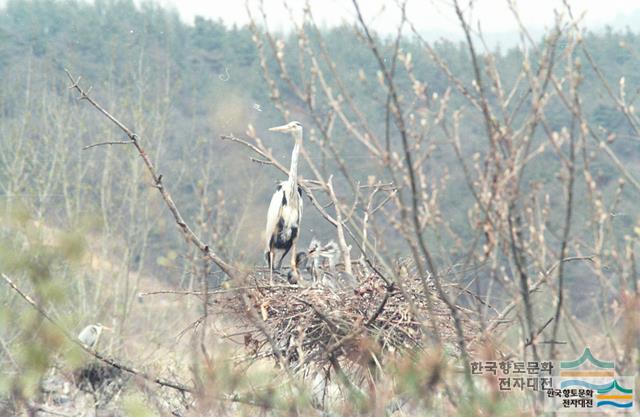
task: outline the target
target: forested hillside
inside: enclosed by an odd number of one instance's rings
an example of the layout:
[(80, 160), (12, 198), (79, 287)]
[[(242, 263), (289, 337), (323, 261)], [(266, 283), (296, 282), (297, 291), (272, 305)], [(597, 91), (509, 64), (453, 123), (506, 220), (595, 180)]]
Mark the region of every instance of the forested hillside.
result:
[[(492, 413), (512, 415), (491, 393), (472, 394), (467, 408), (452, 401), (441, 407), (422, 398), (435, 389), (443, 399), (454, 397), (439, 381), (465, 373), (472, 355), (554, 357), (581, 352), (591, 329), (598, 335), (590, 344), (610, 348), (621, 365), (637, 371), (638, 310), (637, 265), (639, 230), (640, 129), (635, 104), (640, 94), (640, 33), (631, 28), (592, 32), (568, 13), (540, 39), (529, 38), (524, 24), (515, 47), (488, 47), (472, 27), (462, 42), (426, 41), (403, 19), (401, 36), (375, 34), (364, 21), (319, 28), (310, 13), (284, 33), (269, 32), (269, 16), (252, 7), (252, 25), (235, 27), (200, 17), (184, 23), (176, 12), (147, 1), (139, 6), (128, 0), (8, 0), (0, 12), (0, 272), (26, 289), (71, 333), (98, 320), (114, 328), (105, 351), (141, 369), (189, 384), (189, 390), (159, 384), (176, 395), (165, 401), (161, 393), (140, 389), (123, 395), (123, 412), (190, 415), (224, 409), (228, 401), (266, 410), (330, 410), (323, 397), (347, 399), (334, 409), (347, 415), (391, 415), (390, 403), (402, 395), (412, 406), (401, 414), (472, 412), (487, 400)], [(353, 373), (355, 392), (330, 354), (313, 372), (303, 366), (304, 378), (332, 372), (345, 391), (326, 387), (319, 407), (313, 389), (289, 402), (302, 384), (251, 396), (252, 387), (273, 384), (286, 370), (290, 379), (300, 369), (288, 369), (268, 333), (260, 324), (248, 334), (227, 332), (226, 319), (237, 325), (242, 319), (211, 313), (226, 302), (209, 299), (208, 290), (226, 292), (232, 284), (258, 285), (264, 277), (264, 228), (268, 205), (277, 182), (285, 179), (292, 146), (291, 138), (267, 130), (295, 119), (303, 123), (304, 143), (299, 171), (305, 207), (298, 248), (305, 251), (313, 239), (338, 241), (344, 271), (380, 282), (354, 295), (381, 290), (379, 299), (372, 296), (370, 319), (355, 319), (344, 327), (376, 327), (388, 302), (416, 320), (401, 336), (380, 336), (377, 356), (404, 349), (416, 328), (440, 326), (431, 313), (447, 311), (450, 345), (437, 352), (461, 360), (450, 367), (415, 354), (415, 362), (371, 365), (379, 358), (353, 361), (372, 374)], [(83, 361), (57, 329), (0, 280), (0, 369), (12, 369), (0, 379), (0, 410), (23, 410), (35, 402), (42, 378), (60, 358), (75, 365)], [(269, 326), (281, 293), (259, 293), (268, 301), (237, 297), (252, 306)], [(132, 140), (81, 95), (89, 96), (132, 131), (146, 154), (131, 147)], [(241, 344), (259, 364), (255, 374), (230, 364)], [(418, 320), (411, 293), (439, 299)], [(363, 387), (387, 371), (395, 385), (387, 391)], [(176, 204), (189, 230), (176, 219), (162, 187)], [(331, 309), (329, 300), (301, 303), (317, 314), (316, 304)], [(279, 362), (276, 370), (260, 362), (267, 357)], [(328, 346), (346, 343), (332, 333)], [(401, 284), (408, 273), (416, 286)], [(166, 288), (172, 295), (151, 294)], [(154, 162), (150, 170), (141, 155)]]
[[(56, 219), (59, 225), (71, 226), (81, 213), (103, 212), (103, 221), (136, 208), (126, 188), (136, 186), (145, 202), (150, 191), (142, 178), (132, 184), (110, 173), (128, 172), (125, 162), (137, 170), (135, 156), (122, 149), (82, 151), (82, 147), (98, 141), (121, 139), (116, 131), (98, 120), (91, 110), (76, 104), (68, 89), (64, 68), (82, 77), (105, 104), (141, 135), (155, 150), (165, 181), (174, 185), (176, 195), (190, 215), (196, 214), (195, 198), (199, 184), (207, 186), (207, 195), (223, 192), (230, 212), (244, 215), (242, 222), (234, 221), (239, 237), (220, 245), (255, 262), (261, 245), (263, 214), (277, 174), (249, 162), (246, 152), (218, 138), (223, 133), (243, 134), (250, 123), (261, 134), (282, 121), (269, 98), (270, 93), (261, 74), (257, 53), (249, 28), (226, 27), (223, 23), (197, 17), (192, 25), (181, 21), (176, 13), (146, 2), (138, 9), (129, 1), (96, 1), (94, 5), (83, 2), (47, 1), (9, 1), (0, 18), (1, 37), (0, 52), (2, 104), (3, 165), (1, 170), (4, 198), (17, 198), (33, 207), (37, 215)], [(373, 130), (384, 131), (384, 120), (375, 101), (366, 99), (377, 95), (375, 59), (350, 27), (340, 27), (323, 32), (324, 42), (342, 78), (353, 90), (354, 100), (361, 104)], [(622, 76), (632, 96), (640, 85), (638, 35), (630, 31), (587, 34), (585, 41), (606, 79), (616, 89)], [(615, 133), (614, 151), (638, 174), (638, 139), (596, 78), (595, 72), (586, 66), (582, 86), (584, 112), (606, 132)], [(426, 85), (429, 94), (443, 95), (451, 83), (410, 35), (401, 44), (402, 49), (412, 54), (416, 77)], [(373, 172), (367, 155), (344, 130), (334, 135), (337, 149), (363, 183)], [(464, 80), (473, 76), (465, 45), (442, 40), (433, 47), (446, 59), (452, 72)], [(454, 217), (453, 227), (464, 229), (466, 200), (461, 207), (463, 179), (452, 169), (453, 184), (442, 208)], [(516, 49), (497, 52), (496, 56), (506, 84), (512, 83), (521, 68), (522, 52)], [(463, 126), (468, 155), (481, 146), (477, 137), (483, 134), (482, 125), (471, 120)], [(571, 115), (556, 102), (547, 114), (551, 130), (567, 125)], [(554, 163), (552, 155), (538, 161), (539, 166), (530, 172), (530, 181), (554, 182), (545, 165)], [(295, 66), (297, 43), (295, 33), (283, 36), (286, 63)], [(155, 253), (170, 250), (172, 239), (149, 239)], [(288, 157), (289, 146), (285, 141), (269, 140), (268, 144), (282, 157)], [(305, 104), (286, 96), (293, 110), (293, 118), (304, 119)], [(451, 165), (448, 153), (435, 151), (434, 166)], [(611, 179), (611, 168), (604, 162), (597, 180), (605, 184)], [(135, 218), (124, 221), (110, 221), (114, 227), (130, 228)], [(403, 90), (412, 88), (409, 81), (401, 76), (397, 83)], [(632, 217), (620, 217), (621, 226), (631, 227)], [(312, 143), (306, 144), (315, 158), (322, 159)], [(17, 162), (30, 151), (29, 163)], [(87, 192), (96, 198), (73, 197)], [(21, 142), (25, 148), (19, 153), (13, 152)], [(268, 62), (272, 71), (278, 69), (272, 59)], [(391, 56), (391, 38), (385, 52)], [(108, 194), (108, 202), (97, 195)]]

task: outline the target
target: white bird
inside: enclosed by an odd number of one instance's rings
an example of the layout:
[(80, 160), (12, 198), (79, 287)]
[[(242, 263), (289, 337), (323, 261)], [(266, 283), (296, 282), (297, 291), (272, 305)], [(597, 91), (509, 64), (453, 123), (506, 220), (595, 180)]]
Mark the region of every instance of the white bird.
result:
[(109, 328), (99, 323), (97, 324), (92, 324), (87, 326), (78, 334), (78, 338), (81, 343), (86, 347), (90, 349), (95, 350), (103, 330), (112, 330)]
[[(320, 242), (314, 239), (309, 248), (309, 257), (313, 260), (312, 267), (312, 275), (316, 281), (320, 278), (322, 285), (336, 290), (343, 288), (355, 288), (358, 284), (354, 276), (344, 271), (338, 270), (336, 267), (341, 257), (342, 253), (338, 245), (335, 241), (331, 240), (322, 247)], [(328, 263), (328, 270), (320, 268), (322, 262), (321, 258), (325, 259)]]
[(291, 258), (292, 273), (296, 275), (297, 269), (296, 264), (295, 247), (299, 234), (303, 210), (302, 192), (298, 185), (297, 176), (298, 160), (303, 138), (303, 129), (301, 124), (295, 120), (285, 125), (271, 128), (270, 131), (285, 133), (291, 133), (295, 142), (291, 157), (291, 163), (288, 179), (279, 184), (271, 200), (268, 211), (265, 236), (266, 240), (265, 256), (270, 270), (270, 282), (273, 283), (273, 269), (276, 249), (284, 251), (278, 263), (278, 270), (281, 266), (282, 260), (293, 247), (293, 254)]
[(329, 266), (330, 271), (334, 271), (337, 264), (340, 258), (341, 254), (340, 248), (336, 242), (331, 239), (327, 244), (322, 247), (318, 249), (318, 255), (328, 260)]
[(329, 271), (333, 272), (340, 256), (340, 249), (336, 243), (332, 239), (325, 245), (323, 247), (319, 240), (315, 239), (311, 239), (311, 243), (309, 245), (308, 253), (311, 260), (311, 275), (314, 281), (318, 281), (319, 278), (323, 277), (323, 273), (320, 269), (323, 265), (325, 259), (329, 261)]

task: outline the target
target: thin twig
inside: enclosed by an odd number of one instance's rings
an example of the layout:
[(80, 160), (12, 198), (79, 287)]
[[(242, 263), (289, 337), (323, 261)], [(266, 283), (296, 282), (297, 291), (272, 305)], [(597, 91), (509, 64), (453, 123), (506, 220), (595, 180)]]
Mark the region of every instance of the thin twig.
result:
[(129, 141), (110, 141), (97, 143), (89, 145), (86, 146), (82, 148), (82, 150), (86, 150), (92, 148), (100, 146), (111, 145), (125, 145), (132, 144), (135, 142), (131, 140), (127, 140)]

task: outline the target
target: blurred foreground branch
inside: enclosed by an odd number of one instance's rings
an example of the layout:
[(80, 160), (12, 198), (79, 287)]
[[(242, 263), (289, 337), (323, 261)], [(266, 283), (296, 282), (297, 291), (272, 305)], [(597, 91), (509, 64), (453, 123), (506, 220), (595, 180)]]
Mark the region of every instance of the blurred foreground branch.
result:
[(97, 359), (111, 366), (154, 383), (183, 392), (193, 392), (193, 389), (181, 383), (154, 376), (124, 364), (116, 360), (107, 357), (85, 346), (65, 328), (48, 314), (46, 310), (31, 297), (23, 291), (5, 274), (1, 273), (3, 280), (30, 305), (45, 319), (61, 331), (67, 339), (79, 347), (85, 352)]

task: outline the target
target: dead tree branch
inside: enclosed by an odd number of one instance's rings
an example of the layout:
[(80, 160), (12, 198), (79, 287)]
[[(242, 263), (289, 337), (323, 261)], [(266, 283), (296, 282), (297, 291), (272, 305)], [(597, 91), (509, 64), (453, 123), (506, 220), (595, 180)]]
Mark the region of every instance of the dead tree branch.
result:
[(226, 262), (217, 255), (198, 237), (184, 220), (171, 195), (162, 182), (162, 175), (158, 174), (150, 158), (140, 144), (139, 138), (134, 132), (113, 116), (93, 99), (88, 94), (79, 84), (80, 78), (75, 79), (66, 68), (65, 71), (72, 84), (69, 88), (74, 89), (80, 94), (80, 99), (88, 101), (91, 105), (123, 131), (129, 138), (131, 143), (136, 149), (139, 155), (143, 160), (146, 167), (151, 176), (156, 187), (159, 191), (163, 200), (173, 216), (176, 223), (187, 240), (191, 242), (206, 256), (231, 278), (235, 277), (235, 268)]

